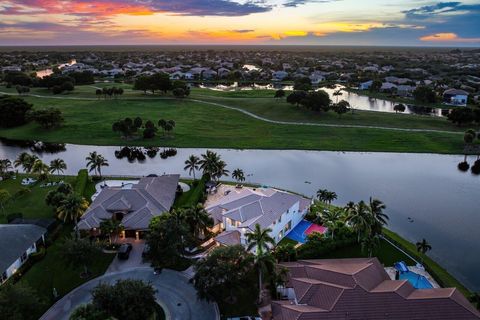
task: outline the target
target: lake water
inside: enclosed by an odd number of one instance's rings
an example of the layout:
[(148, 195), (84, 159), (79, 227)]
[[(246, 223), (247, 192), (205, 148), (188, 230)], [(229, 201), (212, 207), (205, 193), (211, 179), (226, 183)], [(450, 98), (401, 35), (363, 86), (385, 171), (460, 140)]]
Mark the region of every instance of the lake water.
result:
[[(479, 252), (480, 240), (480, 177), (458, 171), (457, 164), (464, 159), (462, 155), (328, 152), (318, 151), (273, 150), (233, 150), (221, 149), (213, 151), (218, 152), (228, 165), (228, 169), (243, 168), (248, 182), (288, 189), (312, 197), (320, 187), (338, 192), (338, 200), (334, 203), (342, 205), (349, 201), (367, 200), (371, 196), (381, 199), (387, 206), (386, 212), (390, 217), (389, 228), (413, 242), (426, 238), (434, 248), (429, 254), (462, 282), (475, 291), (480, 291), (480, 256)], [(119, 147), (80, 146), (66, 144), (66, 151), (55, 154), (44, 153), (39, 155), (46, 163), (55, 158), (63, 158), (68, 166), (67, 174), (76, 174), (78, 170), (85, 167), (85, 157), (92, 151), (97, 151), (108, 159), (110, 166), (102, 169), (103, 173), (109, 175), (147, 175), (151, 173), (180, 173), (186, 178), (187, 174), (183, 169), (185, 159), (191, 154), (201, 155), (206, 149), (177, 149), (177, 156), (162, 160), (158, 154), (154, 159), (147, 158), (144, 163), (131, 162), (115, 158), (114, 153)], [(15, 159), (24, 148), (0, 144), (0, 158)]]
[[(38, 78), (43, 78), (52, 74), (53, 74), (53, 69), (49, 68), (47, 69), (36, 71), (36, 74)], [(59, 65), (58, 68), (61, 69), (67, 66), (69, 66), (73, 65), (77, 63), (75, 59), (74, 59), (70, 61), (70, 62)]]
[[(354, 108), (360, 110), (395, 113), (394, 106), (398, 103), (382, 99), (377, 99), (355, 93), (342, 90), (342, 95), (336, 96), (335, 97), (334, 92), (345, 87), (337, 85), (333, 88), (322, 87), (315, 90), (323, 90), (327, 92), (333, 102), (344, 100), (348, 102)], [(232, 85), (199, 85), (202, 88), (219, 91), (235, 91), (264, 90), (276, 90), (280, 89), (292, 91), (294, 87), (278, 84), (269, 84), (265, 85), (253, 84), (250, 86), (239, 86), (237, 82)], [(441, 117), (446, 115), (448, 113), (448, 109), (434, 108), (429, 108), (412, 105), (405, 105), (407, 109), (402, 113), (409, 114), (416, 114)]]

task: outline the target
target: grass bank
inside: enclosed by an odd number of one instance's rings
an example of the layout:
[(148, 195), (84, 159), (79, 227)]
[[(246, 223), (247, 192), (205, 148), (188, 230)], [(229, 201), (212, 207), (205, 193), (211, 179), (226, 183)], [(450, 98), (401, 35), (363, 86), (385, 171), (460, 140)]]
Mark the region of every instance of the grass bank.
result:
[(421, 253), (416, 250), (416, 245), (406, 240), (397, 234), (385, 228), (383, 231), (384, 236), (391, 241), (401, 248), (410, 255), (416, 259), (422, 262), (426, 269), (437, 282), (443, 287), (455, 287), (459, 289), (467, 298), (471, 295), (471, 291), (467, 288), (450, 274), (442, 267), (432, 259), (426, 255)]

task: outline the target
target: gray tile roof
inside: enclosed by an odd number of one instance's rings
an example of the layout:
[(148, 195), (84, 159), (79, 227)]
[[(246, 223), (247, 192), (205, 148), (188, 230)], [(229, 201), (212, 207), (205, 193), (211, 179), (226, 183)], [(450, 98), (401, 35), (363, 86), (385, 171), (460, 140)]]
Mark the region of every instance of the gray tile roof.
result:
[(44, 228), (36, 225), (28, 224), (0, 224), (0, 274), (13, 264), (21, 255), (48, 231)]
[(81, 219), (78, 225), (80, 229), (85, 229), (98, 228), (103, 219), (110, 219), (115, 212), (120, 212), (124, 213), (124, 217), (122, 221), (123, 226), (128, 230), (136, 230), (147, 229), (150, 221), (154, 217), (169, 211), (175, 199), (176, 189), (179, 181), (180, 175), (165, 175), (157, 177), (143, 177), (139, 182), (128, 189), (124, 189), (120, 187), (106, 187), (100, 192)]
[(215, 241), (216, 241), (221, 244), (226, 246), (230, 246), (237, 245), (241, 243), (240, 236), (241, 236), (239, 231), (235, 230), (231, 230), (229, 231), (225, 231), (221, 233), (215, 237)]
[(229, 218), (233, 220), (241, 222), (240, 227), (253, 229), (257, 223), (263, 228), (267, 228), (284, 213), (295, 204), (298, 202), (301, 212), (310, 205), (311, 200), (298, 195), (270, 188), (268, 189), (258, 189), (258, 191), (244, 191), (239, 195), (231, 195), (231, 201), (222, 201), (217, 205), (212, 206), (206, 209), (215, 220), (220, 220), (221, 216)]

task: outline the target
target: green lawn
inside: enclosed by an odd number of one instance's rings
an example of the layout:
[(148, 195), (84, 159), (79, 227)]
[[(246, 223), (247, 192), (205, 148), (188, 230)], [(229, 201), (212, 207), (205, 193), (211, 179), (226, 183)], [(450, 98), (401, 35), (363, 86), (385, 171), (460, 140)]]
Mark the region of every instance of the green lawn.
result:
[(37, 291), (39, 295), (43, 297), (48, 302), (53, 303), (53, 287), (57, 290), (59, 297), (61, 297), (83, 283), (104, 273), (115, 256), (115, 254), (101, 254), (96, 258), (94, 264), (89, 269), (92, 274), (88, 279), (84, 279), (79, 276), (82, 271), (82, 267), (74, 268), (67, 267), (62, 261), (62, 257), (61, 253), (63, 241), (67, 238), (72, 236), (72, 226), (64, 226), (59, 237), (47, 250), (44, 259), (34, 264), (19, 281), (23, 283), (26, 283)]
[[(65, 239), (72, 236), (73, 225), (64, 225), (60, 232), (59, 237), (47, 248), (45, 257), (40, 261), (36, 262), (21, 278), (19, 281), (27, 284), (36, 290), (43, 299), (48, 302), (48, 307), (53, 301), (53, 288), (56, 289), (60, 297), (64, 295), (79, 285), (87, 281), (104, 273), (114, 257), (114, 254), (100, 254), (96, 259), (90, 270), (93, 273), (89, 279), (84, 279), (80, 278), (81, 267), (73, 269), (68, 267), (62, 262), (61, 253), (62, 244)], [(57, 187), (41, 188), (38, 183), (31, 187), (31, 192), (19, 198), (15, 202), (11, 202), (6, 207), (6, 212), (9, 213), (21, 212), (25, 218), (51, 218), (55, 216), (52, 208), (48, 207), (45, 203), (44, 199), (48, 191), (52, 190)], [(16, 180), (11, 179), (4, 181), (0, 181), (0, 189), (7, 189), (12, 195), (21, 188), (21, 181), (26, 175), (18, 175)], [(63, 180), (74, 185), (75, 177), (71, 176), (67, 176), (62, 178), (52, 177), (51, 180)], [(89, 181), (85, 194), (87, 196), (91, 196), (94, 191), (94, 183)], [(0, 223), (5, 223), (6, 220), (3, 214), (0, 219)]]
[[(404, 261), (408, 265), (415, 265), (415, 262), (403, 253), (393, 246), (386, 241), (381, 239), (379, 246), (374, 251), (372, 256), (377, 257), (381, 263), (385, 266), (389, 267), (393, 266), (395, 262)], [(335, 250), (328, 254), (321, 257), (322, 258), (336, 259), (339, 258), (358, 258), (369, 257), (366, 253), (361, 250), (361, 245), (357, 244), (355, 245)]]
[[(0, 136), (18, 139), (38, 139), (51, 142), (64, 142), (82, 144), (109, 145), (124, 145), (128, 143), (111, 130), (112, 123), (120, 118), (140, 116), (144, 120), (172, 119), (176, 121), (175, 138), (164, 138), (160, 133), (156, 138), (149, 140), (140, 139), (128, 141), (129, 145), (220, 148), (296, 149), (319, 150), (367, 151), (455, 153), (462, 153), (462, 129), (457, 129), (445, 120), (431, 117), (356, 111), (355, 114), (347, 114), (340, 118), (334, 113), (317, 114), (296, 108), (282, 101), (271, 98), (227, 98), (219, 96), (201, 97), (192, 94), (192, 98), (198, 98), (205, 101), (221, 103), (241, 108), (270, 119), (294, 121), (304, 121), (331, 124), (377, 125), (391, 127), (420, 128), (454, 131), (459, 133), (405, 132), (366, 128), (340, 128), (274, 124), (252, 118), (237, 111), (188, 100), (150, 98), (138, 92), (132, 92), (117, 100), (66, 100), (47, 98), (24, 97), (38, 108), (45, 107), (58, 107), (63, 111), (66, 122), (62, 128), (54, 130), (43, 130), (33, 123), (10, 129), (0, 129)], [(77, 86), (78, 95), (88, 88), (89, 98), (95, 98), (94, 89), (90, 87)], [(128, 98), (130, 94), (137, 99)]]
[[(57, 186), (41, 188), (38, 181), (35, 185), (27, 187), (31, 190), (30, 193), (26, 194), (15, 200), (11, 201), (5, 206), (5, 214), (15, 213), (22, 213), (24, 218), (51, 218), (55, 216), (52, 208), (47, 206), (44, 199), (46, 195), (50, 190), (54, 190)], [(5, 189), (13, 196), (21, 189), (26, 187), (21, 185), (21, 180), (28, 176), (26, 175), (19, 174), (16, 179), (9, 179), (4, 181), (0, 181), (0, 189)], [(49, 180), (54, 181), (64, 180), (65, 182), (73, 184), (75, 177), (68, 176), (66, 177), (53, 177)], [(6, 223), (5, 215), (1, 215), (0, 218), (0, 223)]]

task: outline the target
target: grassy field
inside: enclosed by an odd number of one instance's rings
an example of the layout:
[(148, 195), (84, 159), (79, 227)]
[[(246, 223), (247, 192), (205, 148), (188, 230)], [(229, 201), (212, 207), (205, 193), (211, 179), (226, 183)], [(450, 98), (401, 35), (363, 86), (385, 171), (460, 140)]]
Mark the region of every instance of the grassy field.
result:
[[(51, 190), (56, 189), (56, 186), (50, 187), (40, 187), (40, 183), (37, 183), (32, 186), (29, 186), (30, 192), (21, 196), (20, 198), (10, 201), (5, 207), (5, 214), (15, 213), (22, 213), (24, 218), (52, 218), (56, 215), (51, 207), (47, 206), (44, 199), (47, 193)], [(13, 198), (15, 193), (25, 187), (21, 185), (21, 180), (27, 176), (25, 175), (18, 175), (16, 179), (9, 179), (4, 181), (0, 181), (0, 189), (4, 189), (8, 191)], [(52, 177), (51, 180), (56, 181), (63, 180), (68, 183), (73, 184), (75, 177), (68, 176), (66, 177)], [(0, 223), (6, 223), (5, 215), (1, 215), (0, 218)]]
[[(50, 131), (39, 128), (35, 123), (11, 129), (0, 129), (0, 136), (18, 139), (38, 139), (51, 142), (64, 142), (82, 144), (107, 145), (127, 145), (223, 148), (295, 149), (362, 151), (461, 153), (463, 128), (458, 129), (443, 119), (433, 117), (360, 111), (340, 117), (332, 112), (319, 114), (296, 108), (282, 100), (262, 96), (267, 94), (271, 97), (272, 92), (263, 90), (234, 93), (214, 91), (206, 89), (194, 89), (190, 98), (237, 107), (272, 120), (295, 122), (311, 122), (332, 125), (358, 125), (458, 131), (458, 133), (426, 132), (408, 132), (366, 128), (350, 128), (305, 126), (290, 124), (274, 124), (253, 118), (238, 111), (189, 100), (163, 99), (159, 96), (146, 95), (128, 89), (128, 85), (123, 85), (126, 91), (123, 97), (118, 99), (96, 100), (93, 86), (77, 86), (74, 92), (50, 98), (24, 97), (37, 108), (48, 107), (58, 107), (63, 111), (66, 122), (62, 128)], [(161, 118), (175, 120), (177, 124), (174, 133), (174, 138), (164, 138), (161, 134), (152, 140), (137, 139), (126, 142), (111, 130), (112, 123), (120, 118), (138, 116), (156, 121)], [(44, 89), (33, 88), (32, 94), (51, 95)], [(59, 97), (78, 98), (88, 98), (92, 100), (63, 100)], [(239, 93), (248, 97), (229, 97)], [(110, 86), (115, 85), (101, 83), (94, 86)]]

